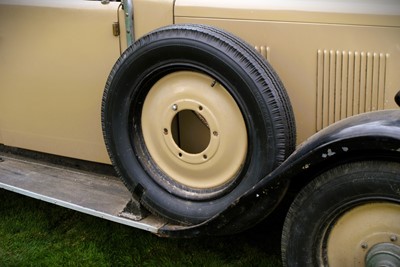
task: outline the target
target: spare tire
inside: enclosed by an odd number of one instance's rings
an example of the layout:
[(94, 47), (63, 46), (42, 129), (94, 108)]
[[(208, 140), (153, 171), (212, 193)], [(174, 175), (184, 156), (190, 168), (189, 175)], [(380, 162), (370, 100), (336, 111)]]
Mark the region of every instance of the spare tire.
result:
[(280, 164), (295, 148), (295, 130), (294, 117), (288, 97), (280, 80), (269, 64), (251, 47), (238, 38), (224, 31), (212, 27), (200, 25), (174, 25), (159, 29), (141, 38), (125, 51), (113, 67), (105, 87), (102, 109), (102, 123), (105, 142), (112, 162), (117, 172), (130, 190), (139, 197), (142, 204), (154, 213), (175, 222), (190, 224), (203, 222), (223, 210), (237, 198)]

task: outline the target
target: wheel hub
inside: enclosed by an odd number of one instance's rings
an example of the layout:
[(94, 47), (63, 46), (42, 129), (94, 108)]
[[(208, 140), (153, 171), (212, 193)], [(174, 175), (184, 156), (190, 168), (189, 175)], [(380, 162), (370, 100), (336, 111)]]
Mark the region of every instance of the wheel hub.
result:
[(374, 246), (368, 253), (366, 257), (366, 266), (369, 267), (396, 267), (400, 266), (400, 246), (398, 246), (392, 243), (382, 243)]
[[(176, 158), (184, 162), (192, 164), (201, 164), (210, 160), (216, 153), (220, 142), (219, 127), (216, 119), (208, 107), (202, 103), (198, 102), (199, 101), (185, 99), (177, 101), (171, 105), (171, 108), (166, 108), (162, 121), (166, 122), (166, 127), (162, 130), (165, 144)], [(182, 111), (191, 111), (192, 114), (195, 114), (202, 123), (207, 125), (208, 131), (213, 133), (212, 136), (208, 135), (202, 138), (205, 139), (199, 147), (192, 147), (190, 145), (184, 146), (179, 139), (180, 133), (173, 133), (180, 130), (179, 129), (174, 131), (174, 126), (178, 127), (174, 121)], [(181, 116), (185, 116), (185, 114), (181, 114)], [(204, 143), (208, 143), (205, 146)]]
[[(381, 202), (376, 203), (371, 203), (358, 206), (350, 210), (340, 217), (329, 233), (329, 237), (326, 244), (326, 256), (329, 266), (337, 267), (348, 266), (366, 266), (370, 267), (377, 266), (386, 266), (390, 267), (393, 265), (375, 265), (379, 262), (387, 260), (393, 263), (399, 255), (398, 250), (400, 243), (399, 239), (400, 235), (400, 205), (393, 203)], [(386, 252), (393, 251), (392, 255), (397, 255), (394, 259)]]
[(207, 190), (211, 192), (220, 192), (221, 188), (233, 183), (244, 164), (247, 152), (247, 129), (241, 111), (236, 102), (226, 89), (213, 78), (204, 74), (188, 71), (180, 71), (166, 75), (154, 84), (146, 97), (143, 105), (141, 122), (143, 136), (146, 146), (153, 160), (157, 165), (169, 178), (168, 184), (177, 183), (179, 188), (186, 187), (185, 197), (194, 190)]

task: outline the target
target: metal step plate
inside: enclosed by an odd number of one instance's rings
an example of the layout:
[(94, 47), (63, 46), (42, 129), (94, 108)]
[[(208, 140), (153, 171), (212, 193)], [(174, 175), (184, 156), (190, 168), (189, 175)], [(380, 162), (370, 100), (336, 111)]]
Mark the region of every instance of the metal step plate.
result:
[(136, 214), (133, 207), (140, 207), (139, 203), (133, 199), (131, 194), (117, 177), (98, 174), (61, 166), (46, 162), (40, 161), (26, 157), (19, 156), (8, 153), (0, 152), (0, 188), (58, 205), (64, 207), (84, 213), (151, 232), (157, 233), (159, 228), (165, 225), (166, 221), (147, 213), (143, 213), (141, 209), (136, 209)]

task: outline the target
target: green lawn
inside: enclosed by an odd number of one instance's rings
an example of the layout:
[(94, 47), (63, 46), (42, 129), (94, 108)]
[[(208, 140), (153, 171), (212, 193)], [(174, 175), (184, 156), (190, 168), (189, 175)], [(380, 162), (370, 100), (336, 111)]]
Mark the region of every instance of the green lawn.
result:
[(281, 223), (266, 222), (244, 233), (237, 235), (222, 237), (207, 237), (192, 239), (173, 239), (161, 238), (144, 231), (121, 225), (32, 199), (0, 189), (0, 266), (149, 266), (281, 266), (279, 248)]

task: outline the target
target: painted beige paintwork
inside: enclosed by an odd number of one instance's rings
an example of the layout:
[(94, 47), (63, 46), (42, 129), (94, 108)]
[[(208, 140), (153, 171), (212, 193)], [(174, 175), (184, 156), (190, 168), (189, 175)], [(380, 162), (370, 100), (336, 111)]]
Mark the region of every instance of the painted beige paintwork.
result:
[(139, 38), (145, 34), (151, 31), (164, 26), (174, 24), (174, 0), (132, 0), (133, 2), (134, 17), (135, 39)]
[[(353, 6), (361, 1), (256, 1), (224, 0), (220, 1), (186, 0), (176, 0), (175, 23), (192, 23), (207, 24), (222, 28), (239, 36), (261, 51), (280, 76), (288, 92), (294, 109), (297, 126), (297, 142), (301, 142), (319, 130), (341, 119), (364, 112), (382, 109), (398, 108), (393, 98), (400, 88), (400, 76), (398, 72), (400, 68), (400, 1), (363, 1), (361, 8)], [(386, 12), (390, 16), (383, 16)]]
[(392, 26), (399, 27), (400, 23), (399, 16), (400, 12), (400, 8), (398, 0), (383, 0), (379, 1), (371, 0), (250, 0), (246, 1), (238, 0), (176, 0), (175, 17), (187, 16), (196, 18), (203, 17), (218, 19), (222, 18), (242, 20), (267, 21), (295, 22), (352, 25)]
[(13, 1), (13, 5), (5, 5), (4, 0), (0, 6), (0, 136), (0, 142), (7, 145), (72, 157), (103, 162), (109, 162), (103, 141), (100, 116), (101, 99), (106, 79), (119, 54), (119, 38), (112, 35), (112, 23), (117, 21), (117, 9), (119, 2), (103, 6), (100, 2), (88, 1)]
[[(174, 5), (174, 0), (133, 0), (135, 37), (139, 37), (154, 29), (175, 23), (203, 23), (223, 28), (241, 37), (255, 47), (268, 59), (284, 82), (293, 105), (298, 127), (298, 142), (302, 141), (320, 129), (340, 119), (369, 110), (397, 108), (392, 98), (400, 88), (400, 2), (396, 0), (351, 0), (347, 1), (317, 0), (298, 1), (290, 0), (176, 0)], [(117, 20), (117, 1), (104, 6), (98, 1), (68, 0), (1, 0), (0, 8), (0, 142), (7, 145), (100, 162), (109, 162), (101, 134), (100, 109), (102, 93), (109, 72), (120, 53), (126, 46), (124, 33), (123, 12), (119, 12), (122, 35), (118, 38), (112, 35), (111, 24)]]

